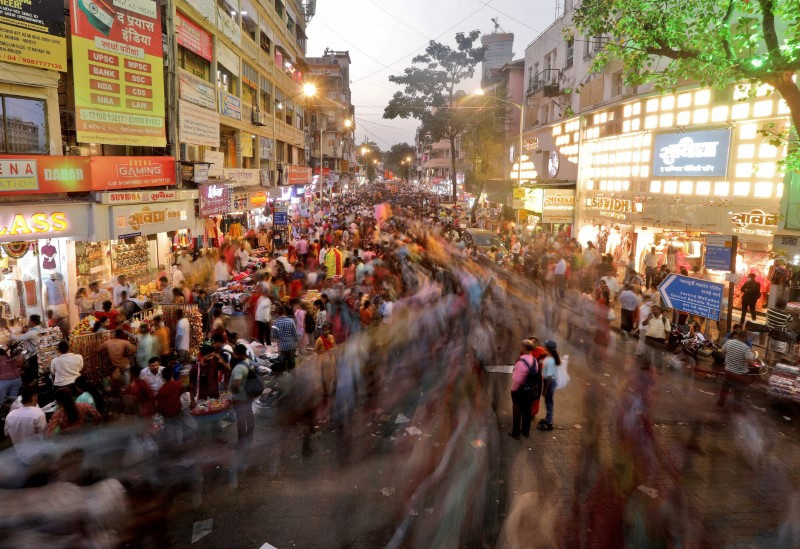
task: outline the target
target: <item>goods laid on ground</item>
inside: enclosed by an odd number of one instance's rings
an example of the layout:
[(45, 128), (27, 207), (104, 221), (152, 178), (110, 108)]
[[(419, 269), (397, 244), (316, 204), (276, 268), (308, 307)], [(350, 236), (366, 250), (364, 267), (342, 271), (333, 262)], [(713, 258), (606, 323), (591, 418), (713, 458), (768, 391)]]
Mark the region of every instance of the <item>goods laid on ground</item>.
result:
[(772, 397), (784, 401), (790, 401), (800, 405), (800, 368), (796, 366), (790, 366), (779, 362), (775, 367), (768, 381), (768, 394)]

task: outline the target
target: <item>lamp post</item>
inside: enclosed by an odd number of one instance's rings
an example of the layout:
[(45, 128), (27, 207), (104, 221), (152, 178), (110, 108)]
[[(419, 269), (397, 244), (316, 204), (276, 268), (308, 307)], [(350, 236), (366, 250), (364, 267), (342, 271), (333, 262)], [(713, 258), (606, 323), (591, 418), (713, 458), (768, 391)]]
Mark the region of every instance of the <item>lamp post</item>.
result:
[[(522, 183), (522, 161), (523, 139), (524, 123), (525, 105), (521, 104), (493, 95), (491, 97), (499, 101), (513, 106), (519, 109), (520, 114), (519, 119), (518, 151), (518, 174), (517, 172), (518, 187), (521, 187)], [(482, 96), (487, 94), (483, 89), (479, 89), (473, 94)]]

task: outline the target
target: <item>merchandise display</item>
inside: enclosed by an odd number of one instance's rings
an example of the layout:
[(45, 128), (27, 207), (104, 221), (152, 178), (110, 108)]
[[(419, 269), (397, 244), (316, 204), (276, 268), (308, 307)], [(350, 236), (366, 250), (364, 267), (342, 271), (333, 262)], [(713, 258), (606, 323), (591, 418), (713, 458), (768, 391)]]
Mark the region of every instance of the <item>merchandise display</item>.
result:
[(782, 363), (777, 363), (768, 382), (768, 394), (772, 397), (776, 399), (800, 404), (800, 367), (787, 365)]
[(84, 366), (82, 371), (82, 375), (86, 376), (91, 383), (98, 383), (105, 377), (109, 375), (112, 369), (109, 357), (106, 353), (101, 353), (97, 351), (98, 346), (105, 341), (112, 338), (113, 333), (109, 331), (75, 335), (70, 335), (70, 347), (71, 351), (82, 356), (84, 361)]
[(77, 287), (88, 287), (91, 282), (97, 280), (107, 280), (111, 278), (111, 263), (108, 258), (110, 254), (110, 248), (107, 242), (94, 243), (82, 242), (76, 242), (75, 247), (77, 278)]
[(63, 335), (59, 327), (41, 329), (36, 335), (37, 343), (37, 352), (39, 372), (38, 373), (38, 381), (40, 385), (44, 385), (50, 374), (50, 363), (57, 353), (57, 345), (63, 339)]
[(149, 263), (149, 251), (147, 239), (140, 237), (130, 240), (118, 241), (112, 244), (112, 264), (114, 276), (124, 275), (130, 279), (135, 280), (142, 276), (149, 274), (150, 270)]

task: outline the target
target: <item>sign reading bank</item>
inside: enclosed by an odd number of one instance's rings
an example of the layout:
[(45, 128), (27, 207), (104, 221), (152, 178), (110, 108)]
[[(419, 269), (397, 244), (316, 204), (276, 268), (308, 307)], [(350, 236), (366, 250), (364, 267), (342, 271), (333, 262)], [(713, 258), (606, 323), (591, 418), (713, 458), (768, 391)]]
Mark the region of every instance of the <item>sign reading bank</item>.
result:
[(652, 177), (672, 177), (676, 178), (691, 177), (726, 177), (731, 137), (729, 129), (716, 129), (714, 130), (691, 131), (680, 133), (664, 133), (655, 135)]

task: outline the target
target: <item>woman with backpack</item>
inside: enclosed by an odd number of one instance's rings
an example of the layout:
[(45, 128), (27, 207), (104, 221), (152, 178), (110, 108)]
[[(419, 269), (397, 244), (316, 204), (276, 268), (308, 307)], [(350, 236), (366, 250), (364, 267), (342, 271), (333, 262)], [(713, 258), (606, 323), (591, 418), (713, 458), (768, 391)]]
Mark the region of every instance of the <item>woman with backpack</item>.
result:
[(515, 365), (512, 377), (511, 393), (513, 408), (513, 416), (512, 431), (508, 434), (519, 441), (521, 435), (527, 438), (530, 433), (532, 403), (540, 397), (542, 384), (539, 364), (532, 354), (535, 346), (531, 340), (525, 339), (522, 343), (522, 348), (520, 356)]

